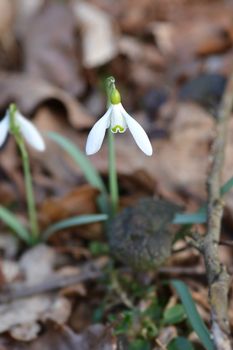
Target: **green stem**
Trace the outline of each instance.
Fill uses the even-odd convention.
[[[111,199],[112,213],[113,217],[117,212],[119,203],[118,178],[117,180],[116,161],[115,144],[114,135],[109,128],[108,131],[108,164],[109,182],[109,186]]]
[[[26,149],[25,144],[23,139],[19,128],[15,122],[15,115],[16,109],[15,105],[10,105],[10,128],[11,132],[15,138],[17,144],[19,149],[22,161],[24,174],[24,179],[26,192],[28,212],[31,234],[31,240],[33,244],[38,241],[39,234],[39,230],[35,202],[34,194],[33,190],[31,173],[30,169],[30,165],[28,153]]]
[[[27,151],[23,139],[19,140],[16,138],[17,143],[20,150],[23,165],[26,194],[27,199],[28,213],[31,231],[32,238],[33,242],[37,241],[39,236],[39,231],[35,201],[32,183],[32,180],[30,168],[28,153]]]
[[[116,166],[116,158],[115,143],[114,134],[112,133],[110,127],[108,130],[108,170],[109,182],[109,186],[111,201],[111,215],[113,216],[117,213],[119,205],[119,197],[118,182]],[[115,78],[111,76],[106,79],[106,83],[107,97],[108,98],[107,105],[107,109],[111,103],[110,101],[110,97],[112,93],[115,88]]]

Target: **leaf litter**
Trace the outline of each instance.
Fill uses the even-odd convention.
[[[43,132],[56,131],[64,135],[83,150],[88,130],[105,109],[105,101],[100,95],[102,81],[105,75],[114,74],[124,95],[125,105],[148,132],[155,150],[154,158],[147,159],[139,153],[128,132],[121,138],[116,137],[121,207],[133,206],[143,197],[158,197],[184,207],[189,211],[194,211],[206,200],[205,181],[209,166],[208,156],[214,135],[213,130],[218,102],[213,106],[209,98],[212,73],[226,79],[231,69],[233,37],[233,4],[220,1],[157,1],[137,0],[137,6],[130,1],[107,2],[103,0],[62,2],[58,1],[26,1],[11,2],[0,0],[0,108],[1,114],[13,99],[22,111],[34,121]],[[173,290],[164,287],[163,280],[171,277],[182,278],[188,285],[202,318],[209,324],[208,299],[202,259],[194,249],[181,251],[186,246],[184,241],[177,241],[167,262],[153,271],[135,274],[125,262],[113,264],[101,223],[61,231],[46,244],[29,249],[8,235],[7,229],[0,223],[0,286],[0,349],[6,350],[69,349],[92,350],[128,349],[131,344],[144,344],[136,349],[158,349],[168,346],[169,342],[181,334],[200,347],[199,342],[185,321],[170,326],[160,325],[166,306],[172,307],[178,303]],[[96,198],[99,192],[87,185],[82,172],[65,153],[47,139],[48,155],[41,157],[30,151],[32,169],[41,228],[74,215],[97,213]],[[17,152],[10,140],[0,154],[0,203],[16,209],[20,219],[25,220],[25,200],[22,174]],[[91,160],[107,184],[107,143]],[[232,177],[232,121],[230,122],[223,181]],[[233,216],[232,194],[227,194],[224,221],[223,238],[228,239]],[[220,253],[222,259],[232,271],[232,248],[221,246]],[[195,93],[200,90],[199,76],[204,77],[207,87],[200,99]],[[187,91],[187,83],[191,88],[188,100],[182,100],[182,91]],[[222,96],[223,90],[220,85],[217,96]],[[230,310],[230,321],[233,328],[233,316]],[[196,228],[203,233],[203,225]],[[129,310],[126,304],[136,306]]]

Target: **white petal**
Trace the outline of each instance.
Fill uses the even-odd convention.
[[[122,114],[121,105],[122,107],[121,103],[113,105],[112,104],[111,121],[111,131],[114,133],[121,132],[119,133],[124,133],[127,127],[125,120]]]
[[[151,156],[153,152],[152,146],[150,141],[146,133],[139,123],[127,113],[123,107],[122,105],[121,107],[122,113],[125,119],[127,125],[130,131],[133,136],[135,141],[138,146],[146,155]]]
[[[94,125],[91,130],[88,136],[86,146],[86,154],[89,155],[96,154],[94,153],[98,152],[102,145],[106,130],[109,126],[110,122],[110,115],[112,111],[112,106],[110,106],[104,116],[99,119]]]
[[[43,139],[41,135],[34,125],[28,120],[24,117],[23,117],[21,113],[17,112],[16,111],[15,116],[16,121],[20,128],[20,130],[23,136],[28,143],[34,148],[39,151],[44,151],[45,149],[45,144]]]
[[[6,114],[2,120],[0,122],[0,147],[2,146],[5,141],[7,137],[7,135],[9,131],[9,116],[7,112]]]

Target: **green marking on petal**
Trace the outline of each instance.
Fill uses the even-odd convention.
[[[111,128],[111,130],[113,133],[117,133],[118,132],[123,133],[125,130],[125,128],[120,125],[115,125],[115,126]]]

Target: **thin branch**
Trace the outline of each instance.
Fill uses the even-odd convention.
[[[209,298],[211,309],[211,318],[213,339],[217,350],[231,350],[230,333],[228,314],[228,297],[230,278],[225,268],[220,262],[218,244],[220,238],[221,228],[221,222],[223,211],[223,201],[220,192],[222,169],[223,169],[225,148],[227,136],[228,122],[233,106],[233,73],[229,80],[220,106],[216,129],[216,137],[213,146],[213,160],[209,176],[207,181],[208,199],[208,209],[207,232],[202,241],[201,250],[204,256],[205,263],[209,287]]]

